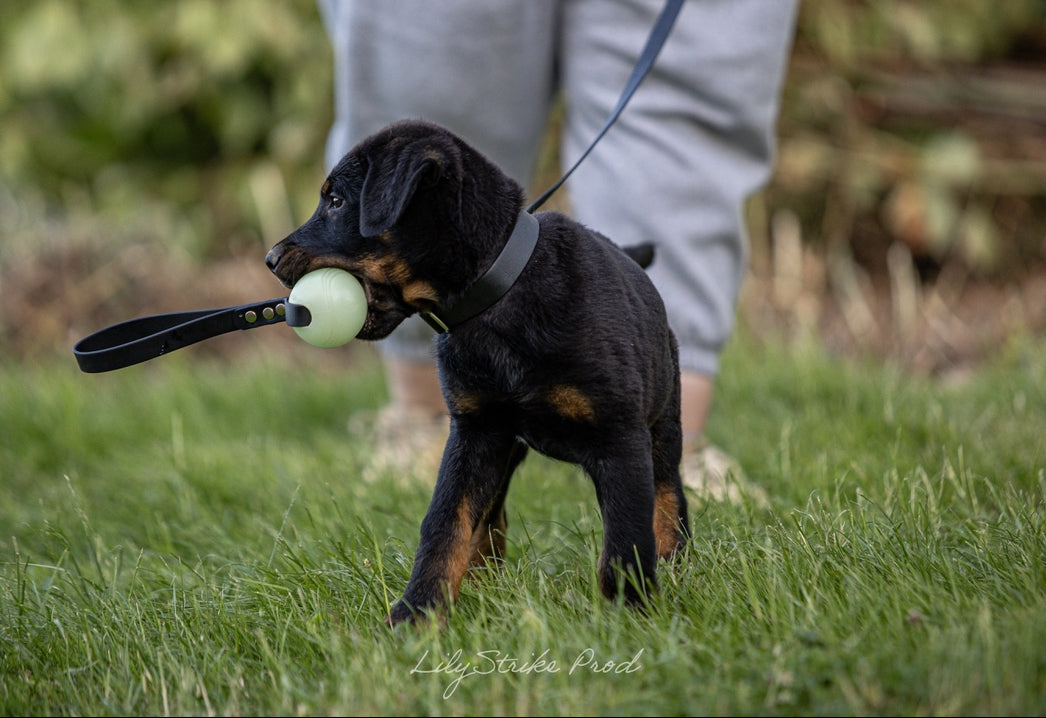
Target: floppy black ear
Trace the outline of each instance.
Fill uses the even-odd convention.
[[[363,236],[373,236],[387,229],[396,223],[411,200],[422,180],[434,181],[440,177],[444,159],[444,155],[428,141],[418,140],[394,149],[389,149],[373,154],[365,177],[360,199],[360,231]]]

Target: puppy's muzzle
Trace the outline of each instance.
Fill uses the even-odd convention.
[[[272,273],[276,274],[278,266],[284,254],[284,250],[279,244],[270,249],[265,258],[265,262]]]
[[[266,264],[270,270],[282,284],[289,288],[293,286],[304,269],[300,265],[302,258],[300,252],[294,252],[294,245],[288,246],[281,241],[270,249],[265,258]]]

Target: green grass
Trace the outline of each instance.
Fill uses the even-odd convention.
[[[270,359],[224,364],[203,360],[193,350],[101,376],[81,374],[70,355],[28,365],[0,361],[0,715],[320,714],[955,715],[1036,715],[1046,712],[1046,362],[1041,341],[1016,341],[966,384],[950,388],[875,364],[835,361],[815,349],[790,349],[739,335],[727,350],[710,433],[772,495],[771,507],[692,504],[693,541],[686,559],[660,569],[662,591],[646,615],[603,601],[594,582],[601,527],[593,489],[576,468],[531,455],[510,493],[508,556],[503,571],[467,582],[446,626],[388,632],[381,621],[405,584],[431,487],[395,478],[371,484],[358,479],[370,447],[345,429],[351,413],[380,405],[384,389],[371,353],[351,352],[342,373]],[[587,660],[622,672],[595,673]]]

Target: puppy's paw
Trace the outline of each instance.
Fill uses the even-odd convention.
[[[401,599],[394,606],[385,620],[385,625],[392,630],[402,626],[419,626],[437,624],[441,627],[445,626],[447,621],[446,613],[441,606],[432,606],[421,609],[414,608]]]

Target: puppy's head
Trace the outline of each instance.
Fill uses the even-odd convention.
[[[348,271],[361,281],[367,297],[368,313],[358,339],[382,339],[412,313],[436,310],[463,292],[498,250],[497,239],[503,225],[511,226],[523,200],[522,189],[482,156],[444,128],[422,121],[403,121],[368,137],[344,156],[323,183],[318,207],[310,219],[271,249],[265,263],[284,285],[291,288],[302,275],[322,267],[337,267]]]

